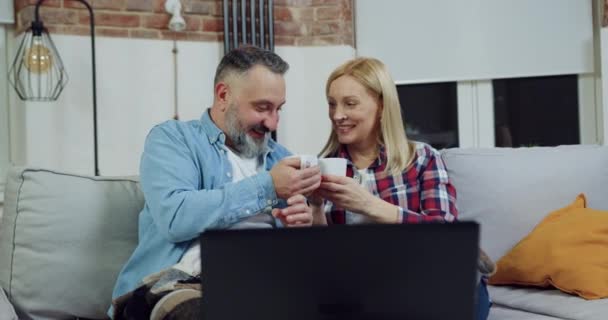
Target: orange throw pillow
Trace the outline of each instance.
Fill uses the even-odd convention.
[[[608,297],[608,211],[602,211],[586,208],[586,200],[584,194],[580,194],[573,203],[548,215],[536,226],[532,232],[518,243],[514,248],[498,261],[497,273],[489,279],[489,283],[495,285],[522,285],[544,287],[553,286],[564,292],[575,294],[586,299],[598,299]]]

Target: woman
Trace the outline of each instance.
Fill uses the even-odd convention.
[[[346,177],[325,175],[320,187],[309,200],[313,211],[313,223],[319,225],[335,224],[384,223],[451,222],[457,218],[456,192],[448,177],[446,169],[438,151],[423,143],[408,141],[403,124],[396,86],[383,63],[374,58],[358,58],[347,62],[334,71],[327,80],[326,89],[332,131],[327,143],[321,152],[321,157],[342,157],[348,160]],[[487,319],[490,304],[484,279],[479,283],[478,319]],[[479,265],[482,271],[492,271],[495,265],[488,259]]]

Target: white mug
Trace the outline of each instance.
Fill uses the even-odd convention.
[[[322,158],[318,160],[320,167],[322,175],[327,175],[346,176],[346,170],[347,160],[344,158]]]
[[[300,169],[305,169],[314,166],[318,165],[318,160],[316,156],[312,155],[293,155],[288,157],[289,158],[299,158],[300,160]]]

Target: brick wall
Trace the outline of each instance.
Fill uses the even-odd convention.
[[[277,44],[288,45],[321,45],[344,44],[353,46],[354,42],[353,25],[353,7],[352,0],[275,0],[275,40]]]
[[[602,24],[603,27],[607,27],[608,25],[608,0],[604,0],[604,12]]]
[[[164,10],[164,0],[89,0],[95,11],[96,34],[102,36],[157,39],[173,39],[199,41],[223,41],[222,0],[181,0],[184,18],[187,24],[186,30],[182,32],[171,32],[167,27],[170,17]],[[275,20],[275,44],[280,45],[313,46],[344,44],[353,46],[353,23],[352,0],[275,0],[274,12]],[[40,15],[51,34],[66,34],[85,35],[90,33],[88,12],[80,2],[71,0],[46,0],[40,9]],[[25,30],[33,19],[36,0],[14,0],[17,33]]]

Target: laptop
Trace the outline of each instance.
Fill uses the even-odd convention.
[[[233,319],[263,320],[360,319],[429,319],[475,319],[475,305],[478,257],[479,227],[474,221],[449,224],[384,225],[345,225],[326,227],[239,230],[211,230],[200,235],[204,320]]]

